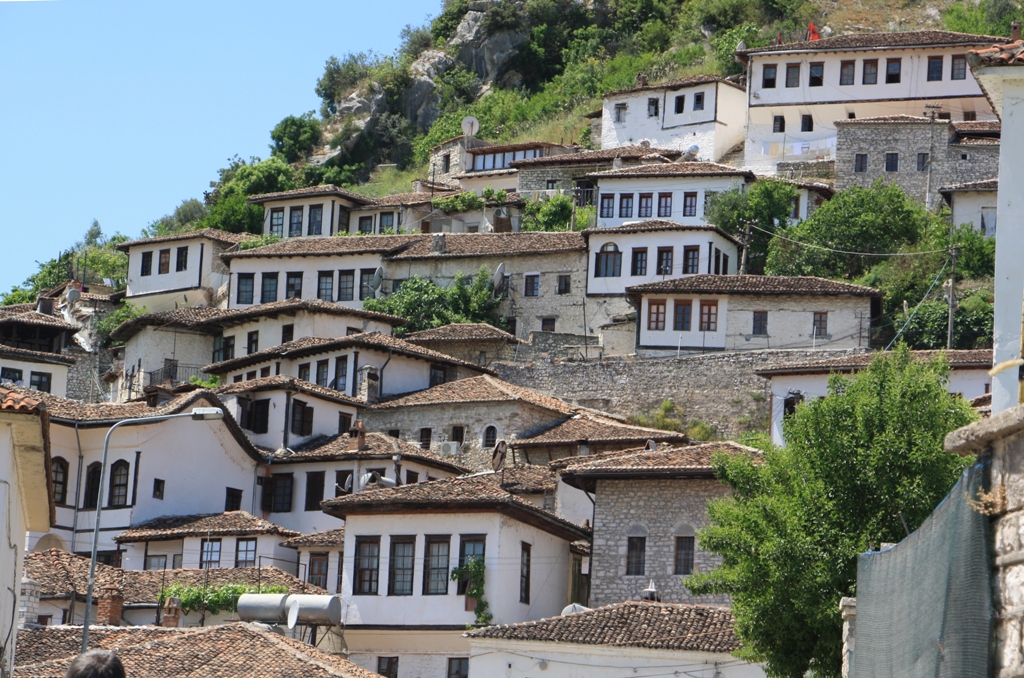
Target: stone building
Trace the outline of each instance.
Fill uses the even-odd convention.
[[[837,120],[835,124],[837,132],[835,188],[841,190],[854,185],[868,187],[880,178],[896,184],[910,197],[933,209],[942,203],[941,189],[947,186],[990,179],[998,175],[1000,123],[996,121],[953,121],[906,115]]]
[[[446,184],[452,186],[458,186],[458,181],[453,177],[466,171],[472,162],[467,150],[491,146],[491,142],[470,136],[460,135],[435,146],[429,150],[429,167],[426,179],[431,182]]]
[[[546,191],[566,191],[579,189],[579,200],[584,204],[595,203],[595,182],[586,177],[592,173],[641,164],[645,159],[660,156],[669,160],[677,160],[682,154],[681,150],[653,148],[648,142],[640,144],[607,149],[586,151],[515,161],[509,164],[518,170],[518,189],[520,193],[529,194]]]
[[[511,334],[486,323],[457,323],[412,333],[404,337],[405,341],[467,361],[487,367],[493,360],[504,360],[514,356],[518,346],[524,342]]]
[[[580,410],[571,417],[535,434],[518,438],[511,444],[517,459],[529,463],[539,464],[559,460],[562,467],[578,463],[580,457],[637,448],[650,440],[675,445],[686,445],[689,441],[687,436],[681,433],[632,425],[622,419],[592,410]]]

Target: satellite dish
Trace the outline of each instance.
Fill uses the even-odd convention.
[[[81,298],[81,292],[78,288],[72,287],[67,292],[67,298],[68,302],[73,303],[78,302]]]
[[[503,440],[499,440],[494,447],[491,462],[492,469],[496,472],[502,469],[506,460],[507,452],[507,443]]]
[[[352,491],[353,481],[353,476],[350,474],[345,480],[343,484],[342,483],[341,488],[345,493],[349,493]]]
[[[464,135],[468,137],[474,137],[480,128],[479,120],[473,116],[466,116],[462,121],[461,128]]]
[[[699,146],[695,144],[691,145],[688,149],[688,151],[696,155],[699,151]]]
[[[287,605],[287,625],[289,629],[294,629],[298,621],[299,611],[299,605]]]
[[[373,477],[374,473],[367,473],[362,475],[359,479],[357,487],[357,492],[362,492],[371,481]]]
[[[382,284],[384,272],[382,267],[378,267],[373,274],[370,281],[370,286],[374,291],[379,290]]]
[[[496,296],[500,295],[502,286],[504,283],[505,267],[504,263],[498,264],[498,266],[492,278],[492,288],[495,295]]]
[[[564,616],[580,612],[589,611],[591,608],[586,607],[578,603],[572,603],[561,610],[560,616]]]

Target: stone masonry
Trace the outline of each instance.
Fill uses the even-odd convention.
[[[76,357],[76,363],[69,366],[67,381],[67,398],[88,403],[105,402],[107,397],[108,387],[99,377],[109,370],[112,363],[112,357],[106,349],[101,348],[93,352],[86,351],[77,346],[66,350],[66,354]]]
[[[693,535],[708,524],[707,502],[727,495],[729,490],[715,479],[598,480],[594,513],[594,524],[590,606],[595,607],[630,600],[639,600],[641,592],[653,580],[663,602],[672,603],[729,604],[729,596],[697,596],[690,594],[683,584],[685,577],[674,574],[675,537]],[[643,575],[626,576],[627,538],[646,534],[645,569]],[[695,548],[694,567],[695,572],[706,572],[720,564],[720,556]]]

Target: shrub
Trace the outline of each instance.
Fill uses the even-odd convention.
[[[485,201],[474,193],[470,192],[464,192],[452,196],[433,199],[431,203],[433,208],[449,214],[470,212],[485,208]]]
[[[517,6],[510,0],[502,0],[500,3],[489,8],[486,12],[483,21],[483,25],[486,31],[490,36],[504,31],[515,31],[521,29],[523,22],[523,18]]]
[[[235,193],[222,199],[210,208],[209,212],[199,225],[203,228],[212,228],[234,233],[249,233],[258,234],[262,232],[263,216],[263,210],[261,206],[248,204],[247,195],[240,193]]]
[[[573,198],[567,195],[556,194],[547,199],[538,200],[529,202],[525,205],[523,220],[524,231],[567,231],[571,223],[574,207]]]
[[[434,41],[448,41],[455,33],[458,26],[469,9],[469,0],[443,0],[442,11],[437,17],[432,20],[430,27],[430,31]]]
[[[322,131],[319,121],[315,119],[313,111],[311,111],[301,116],[288,116],[275,126],[271,133],[271,137],[274,143],[270,147],[273,153],[282,157],[289,163],[295,162],[309,154],[322,139]]]
[[[325,116],[336,114],[337,104],[352,90],[369,77],[371,69],[376,62],[376,56],[372,53],[348,53],[341,61],[332,55],[326,62],[324,72],[316,84],[315,91],[322,101],[321,113]]]
[[[411,24],[407,24],[400,32],[400,38],[401,42],[398,52],[400,58],[410,61],[414,61],[423,52],[431,48],[433,44],[430,27],[426,26],[413,27]]]
[[[180,599],[182,610],[185,614],[195,611],[201,611],[212,615],[216,615],[223,611],[233,612],[237,611],[237,602],[240,595],[248,593],[288,593],[288,587],[280,585],[268,585],[260,587],[250,584],[229,584],[205,587],[200,585],[174,583],[161,589],[158,600],[161,607],[167,598],[176,597]]]
[[[105,346],[114,346],[123,345],[123,342],[110,340],[110,335],[115,329],[125,322],[147,313],[146,307],[142,306],[138,306],[129,302],[122,301],[118,307],[112,312],[97,322],[95,328],[95,334],[100,343]]]

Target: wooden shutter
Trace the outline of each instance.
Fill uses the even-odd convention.
[[[313,427],[313,420],[314,408],[307,405],[303,410],[302,431],[301,435],[306,436],[312,435]]]
[[[248,428],[254,433],[259,434],[268,432],[269,422],[270,399],[255,401],[249,409],[250,411],[251,426]]]

